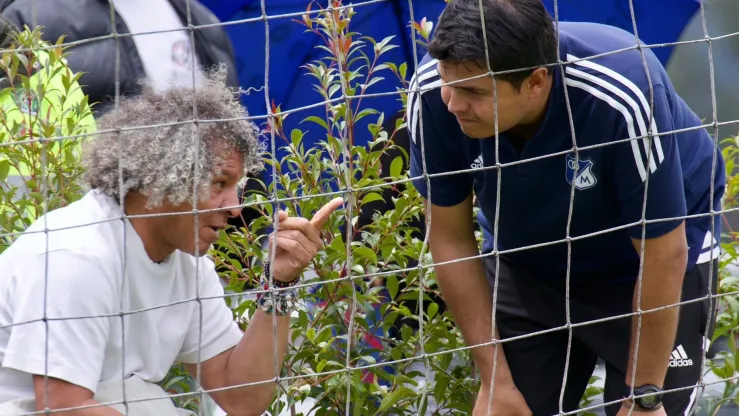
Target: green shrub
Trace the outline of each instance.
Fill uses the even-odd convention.
[[[740,398],[738,390],[738,336],[740,332],[738,318],[738,297],[739,291],[737,274],[733,275],[732,270],[738,273],[738,231],[732,229],[730,222],[726,219],[731,216],[737,218],[738,198],[738,146],[740,137],[735,137],[722,140],[722,151],[726,166],[727,184],[723,204],[723,210],[734,210],[723,214],[723,238],[721,244],[721,253],[720,257],[717,308],[718,313],[715,319],[715,329],[710,341],[714,343],[721,341],[727,341],[727,349],[718,352],[717,357],[708,362],[708,372],[713,374],[718,379],[725,380],[721,395],[706,395],[703,399],[702,407],[708,415],[715,415],[723,405],[731,402],[738,406]]]
[[[426,409],[440,415],[456,410],[463,414],[471,413],[471,393],[475,387],[465,351],[458,354],[464,360],[455,362],[447,351],[465,346],[448,313],[440,314],[434,277],[429,268],[410,267],[421,255],[423,242],[413,235],[419,231],[408,224],[422,215],[423,205],[419,194],[405,181],[408,155],[390,140],[395,131],[383,131],[384,115],[362,105],[362,97],[384,76],[398,79],[401,109],[406,99],[404,92],[408,85],[407,63],[398,66],[383,60],[385,53],[395,47],[392,36],[379,41],[351,32],[352,8],[325,10],[301,20],[307,31],[322,39],[318,48],[325,50],[328,57],[305,65],[306,74],[314,78],[317,100],[326,100],[326,118],[308,117],[302,123],[306,130],[283,131],[285,116],[278,105],[273,105],[274,120],[266,128],[287,156],[275,161],[269,153],[264,160],[275,170],[275,181],[268,186],[268,195],[250,195],[250,202],[265,215],[237,233],[223,235],[216,253],[217,263],[230,280],[229,289],[237,293],[253,285],[262,268],[255,259],[266,260],[262,240],[255,237],[257,230],[264,227],[274,211],[269,199],[275,195],[291,213],[312,213],[334,196],[332,189],[342,190],[347,201],[345,219],[335,215],[324,231],[325,250],[317,256],[305,278],[306,287],[301,289],[301,298],[311,307],[298,313],[292,324],[292,341],[283,375],[296,377],[284,387],[288,403],[275,403],[272,410],[277,415],[282,408],[311,397],[315,402],[316,415],[346,413],[361,415],[384,414],[417,414],[413,409]],[[361,207],[381,199],[382,187],[394,186],[403,190],[393,201],[395,209],[374,215],[372,222],[362,225],[357,221]],[[357,122],[370,116],[369,134],[372,138],[368,145],[356,145]],[[391,178],[381,177],[381,157],[391,149],[401,153],[390,165]],[[414,380],[424,374],[409,368],[415,361],[422,360],[435,377],[426,384]],[[237,317],[255,310],[253,300],[232,305]],[[308,134],[324,137],[315,148],[306,148],[302,139]],[[365,340],[375,334],[382,348],[371,348]],[[411,328],[421,315],[424,323],[420,332]],[[382,280],[364,279],[363,275],[382,274]],[[439,410],[430,407],[428,398],[433,398]],[[393,329],[399,329],[395,339],[388,336]],[[431,263],[426,255],[421,264]],[[402,118],[395,127],[403,126]],[[345,371],[349,367],[362,370]]]
[[[65,63],[65,49],[61,46],[62,38],[53,46],[42,41],[40,28],[32,31],[28,30],[15,34],[13,43],[3,52],[0,61],[4,87],[0,92],[0,185],[0,210],[0,254],[10,245],[18,233],[24,230],[36,219],[44,213],[66,205],[80,198],[83,193],[78,182],[82,172],[80,162],[79,141],[84,139],[81,134],[94,132],[95,125],[87,99],[77,82],[82,74],[74,74]]]

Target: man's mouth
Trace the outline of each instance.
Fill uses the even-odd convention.
[[[216,226],[208,226],[206,227],[212,230],[217,234],[218,234],[221,229],[225,228],[226,227]]]

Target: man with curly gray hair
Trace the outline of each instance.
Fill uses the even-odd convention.
[[[259,308],[251,318],[247,330],[242,334],[223,298],[224,293],[212,261],[205,255],[230,217],[240,214],[237,190],[247,171],[259,168],[260,148],[255,130],[234,91],[224,85],[223,71],[216,71],[199,88],[176,88],[160,94],[147,87],[141,95],[121,101],[120,107],[98,121],[102,136],[88,142],[85,149],[86,181],[91,189],[81,200],[41,217],[0,256],[0,364],[0,413],[6,415],[7,409],[29,407],[33,410],[91,407],[59,413],[63,415],[174,415],[176,411],[168,399],[151,405],[137,399],[157,396],[155,387],[175,362],[183,363],[219,406],[231,415],[256,415],[266,411],[275,392],[275,369],[281,367],[287,349],[289,314],[295,305],[295,288],[300,274],[321,248],[320,230],[329,217],[344,202],[338,197],[319,210],[311,220],[289,216],[281,210],[270,247],[274,260],[267,268],[280,292],[257,295]]]

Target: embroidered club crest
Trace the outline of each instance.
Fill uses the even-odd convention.
[[[566,164],[566,179],[569,185],[574,185],[576,189],[581,190],[587,189],[592,187],[597,184],[597,179],[593,172],[594,162],[589,158],[579,157],[577,163],[575,157],[569,154],[567,155],[565,160]]]

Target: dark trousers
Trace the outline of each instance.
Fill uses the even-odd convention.
[[[604,401],[609,402],[625,397],[625,376],[629,353],[632,316],[572,328],[569,362],[563,405],[564,412],[576,410],[599,357],[606,363]],[[562,326],[566,323],[565,283],[549,283],[530,275],[502,256],[499,261],[499,277],[496,304],[496,321],[502,339],[521,336]],[[569,330],[563,329],[502,343],[515,382],[535,416],[559,414],[559,399],[564,376],[569,336]],[[665,390],[694,385],[699,381],[705,349],[707,321],[711,319],[709,334],[713,331],[713,301],[704,300],[681,305],[679,323],[671,361],[665,364],[668,368],[664,386]],[[571,284],[569,300],[571,323],[586,322],[631,313],[635,283],[585,283]],[[706,297],[711,279],[712,293],[716,293],[718,265],[715,261],[694,266],[685,276],[682,293],[682,301]],[[684,415],[687,409],[692,408],[700,392],[698,388],[665,394],[663,403],[668,415]],[[486,274],[492,289],[497,261],[495,257],[484,257]],[[617,414],[620,404],[606,407],[607,416]]]

